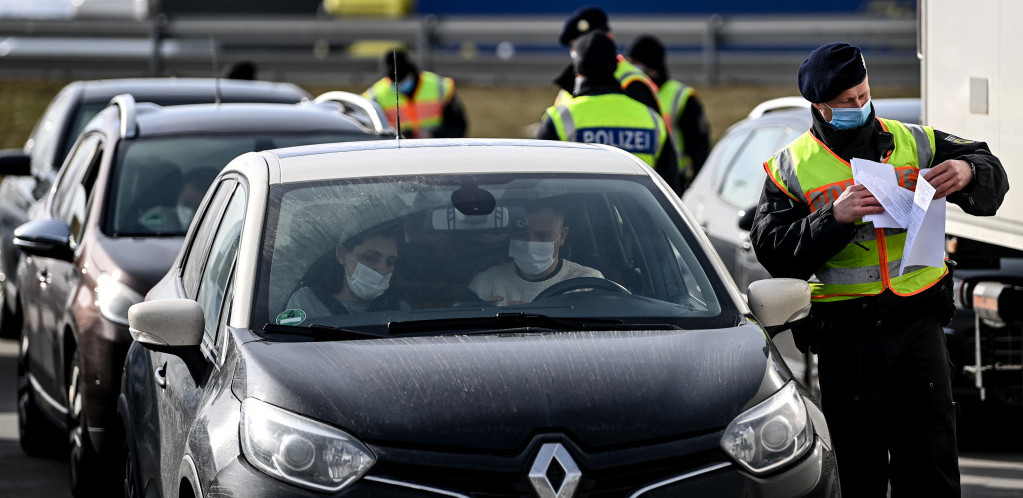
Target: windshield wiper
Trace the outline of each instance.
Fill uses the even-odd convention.
[[[312,324],[309,326],[284,325],[267,323],[263,328],[263,332],[281,334],[306,336],[318,340],[326,339],[339,340],[348,340],[374,338],[384,338],[386,335],[364,331],[331,326],[319,324]]]
[[[397,335],[431,332],[474,331],[487,331],[532,328],[551,330],[622,330],[626,329],[659,330],[677,329],[676,326],[668,324],[642,324],[625,326],[622,319],[553,317],[541,314],[520,312],[507,312],[489,316],[407,321],[389,323],[387,329],[390,334]]]

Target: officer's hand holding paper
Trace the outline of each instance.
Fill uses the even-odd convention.
[[[907,232],[900,269],[900,275],[913,266],[941,266],[944,258],[945,199],[932,200],[935,190],[924,178],[925,169],[918,173],[915,193],[898,185],[893,167],[888,164],[860,159],[852,159],[854,180],[864,185],[884,207],[885,211],[884,215],[876,215],[869,220],[865,215],[864,220],[873,222],[877,228],[906,228]]]

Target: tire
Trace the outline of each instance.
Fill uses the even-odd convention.
[[[141,498],[143,495],[143,488],[141,483],[137,458],[132,446],[132,442],[126,438],[122,438],[121,451],[120,466],[122,489],[121,495],[125,498]]]
[[[76,350],[68,372],[68,400],[69,406],[67,436],[69,455],[70,489],[74,497],[83,497],[104,496],[106,490],[100,488],[101,483],[105,483],[110,487],[109,480],[104,479],[106,470],[100,464],[100,457],[94,449],[88,434],[88,423],[83,404],[84,400],[83,388],[85,382],[79,354]]]
[[[38,407],[29,379],[28,367],[25,363],[25,352],[21,350],[26,341],[19,341],[19,353],[17,363],[17,377],[16,386],[19,442],[22,449],[27,455],[35,457],[57,457],[64,454],[64,442],[61,431],[46,416]]]

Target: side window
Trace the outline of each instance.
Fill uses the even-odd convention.
[[[65,90],[57,95],[49,105],[43,115],[34,128],[26,144],[26,149],[30,151],[32,158],[32,165],[33,173],[39,174],[51,168],[55,169],[60,166],[60,162],[64,157],[56,157],[67,114],[73,97],[71,91]]]
[[[92,136],[83,139],[68,161],[57,184],[50,211],[51,215],[64,221],[70,227],[72,235],[72,245],[80,241],[86,218],[90,198],[98,175],[102,154],[99,137]]]
[[[191,236],[191,240],[186,242],[187,251],[185,256],[181,278],[186,296],[195,299],[195,291],[205,263],[207,251],[210,246],[210,242],[222,216],[224,208],[235,188],[236,184],[235,180],[225,180],[220,183],[209,202],[195,216],[201,220]]]
[[[763,162],[785,145],[790,141],[787,137],[796,138],[790,128],[779,126],[773,126],[755,129],[732,160],[721,187],[721,197],[726,201],[741,209],[755,205],[758,201],[766,174],[763,169]]]
[[[206,335],[215,341],[219,335],[221,310],[227,293],[240,239],[245,208],[245,197],[243,189],[236,189],[228,204],[212,242],[200,281],[196,300],[203,309],[206,323],[205,328]]]

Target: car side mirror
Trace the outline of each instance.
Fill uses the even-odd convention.
[[[131,306],[128,311],[129,331],[135,341],[150,350],[173,353],[177,349],[198,347],[202,342],[205,322],[203,310],[197,302],[190,299],[180,298],[176,299],[164,299],[137,303]]]
[[[756,206],[752,206],[744,210],[739,211],[738,226],[741,229],[748,232],[752,230],[754,217],[756,212]]]
[[[74,252],[71,246],[71,234],[70,229],[64,221],[54,218],[26,222],[15,229],[13,241],[14,245],[27,255],[51,258],[71,262],[74,257]]]
[[[749,306],[757,319],[765,329],[771,338],[790,327],[810,315],[811,295],[809,284],[803,280],[787,278],[774,278],[755,281],[749,285],[747,294]]]
[[[26,176],[31,175],[31,159],[29,155],[25,154],[22,149],[5,149],[0,151],[0,175],[5,176]]]

